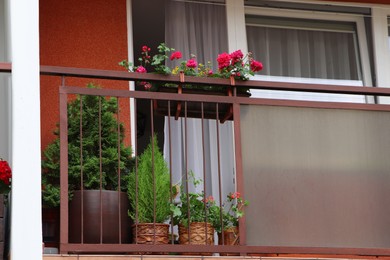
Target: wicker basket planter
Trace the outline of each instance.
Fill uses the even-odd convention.
[[[141,224],[136,224],[132,225],[132,232],[134,240],[134,243],[141,244],[168,244],[169,240],[169,224],[153,223],[139,223]]]
[[[179,224],[179,244],[203,245],[214,245],[214,230],[213,226],[209,223],[203,222],[194,222],[190,224],[189,228]],[[213,255],[210,253],[183,253],[183,255],[206,255],[204,256]]]

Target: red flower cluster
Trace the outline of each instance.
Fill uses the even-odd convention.
[[[206,203],[210,203],[208,202],[212,203],[216,201],[215,200],[213,196],[208,196],[205,200]]]
[[[12,172],[10,167],[9,166],[7,161],[4,161],[0,159],[0,179],[4,184],[9,185],[11,184]]]
[[[188,59],[186,66],[189,68],[196,68],[197,67],[197,63],[194,59],[190,59],[189,61]]]
[[[230,193],[229,196],[231,199],[239,199],[241,196],[242,195],[238,192],[233,192],[235,193]]]
[[[255,72],[259,71],[263,69],[263,64],[261,62],[254,60],[250,63],[251,70],[254,72]]]
[[[182,55],[180,51],[175,51],[177,52],[173,52],[170,57],[170,60],[178,59],[182,58]]]
[[[146,68],[142,66],[138,66],[136,70],[136,72],[141,73],[146,73],[147,72]]]
[[[229,67],[230,63],[230,59],[231,59],[230,55],[226,53],[221,53],[223,54],[218,55],[217,59],[218,65],[219,70],[221,70],[225,68]]]

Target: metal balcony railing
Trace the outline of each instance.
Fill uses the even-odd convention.
[[[331,255],[354,256],[358,255],[371,256],[390,256],[390,246],[379,247],[323,246],[292,246],[280,244],[265,244],[248,241],[252,220],[248,221],[253,215],[239,218],[239,245],[227,245],[224,238],[219,246],[216,234],[206,235],[209,227],[205,225],[205,236],[215,236],[215,241],[210,244],[196,245],[190,244],[177,244],[174,234],[178,232],[175,224],[169,227],[170,234],[168,244],[159,244],[154,240],[158,235],[156,230],[152,234],[152,243],[138,242],[130,233],[129,218],[124,221],[119,217],[110,224],[113,229],[118,229],[117,236],[113,241],[105,241],[104,235],[107,231],[103,223],[104,199],[102,189],[95,195],[98,199],[96,220],[99,224],[96,229],[99,236],[97,241],[89,241],[84,232],[85,219],[84,203],[88,204],[88,199],[83,192],[76,196],[81,196],[80,217],[81,221],[76,228],[81,230],[77,239],[72,241],[69,234],[75,227],[69,220],[70,205],[68,201],[68,169],[69,165],[68,150],[68,117],[67,108],[69,100],[73,100],[75,95],[103,97],[113,97],[119,105],[132,99],[137,103],[145,103],[150,115],[150,123],[147,127],[152,137],[155,131],[155,120],[166,115],[166,130],[168,159],[171,192],[178,184],[173,180],[172,167],[176,163],[171,154],[173,149],[171,141],[178,137],[172,135],[171,122],[180,118],[184,125],[182,135],[183,145],[180,149],[183,155],[183,178],[188,179],[190,170],[187,166],[191,135],[187,130],[187,121],[196,116],[201,122],[198,131],[204,133],[206,119],[210,119],[215,128],[217,159],[217,170],[214,174],[216,178],[212,181],[206,176],[212,174],[207,172],[205,162],[206,152],[204,146],[204,134],[201,135],[203,163],[202,167],[204,173],[200,190],[205,192],[204,199],[210,194],[210,187],[216,180],[218,202],[217,206],[222,206],[223,197],[221,192],[223,184],[220,179],[224,174],[221,170],[220,145],[224,142],[231,142],[234,149],[234,165],[236,180],[236,192],[246,195],[242,137],[242,112],[246,106],[286,107],[317,109],[337,109],[355,111],[371,111],[390,112],[390,105],[374,104],[267,99],[240,97],[237,93],[239,88],[247,88],[337,94],[348,94],[370,96],[390,96],[390,88],[361,87],[260,81],[232,81],[228,79],[188,77],[183,80],[176,76],[164,76],[153,74],[142,74],[112,71],[41,66],[41,75],[48,75],[62,77],[62,85],[59,90],[60,100],[61,166],[61,198],[60,253],[82,253],[177,254],[232,254],[245,255],[270,254]],[[231,95],[219,96],[202,94],[170,93],[105,89],[91,89],[80,86],[67,86],[66,81],[67,77],[94,78],[123,81],[135,81],[160,82],[176,84],[195,84],[224,87],[231,90]],[[231,121],[234,135],[232,140],[222,140],[219,127],[227,121]],[[150,207],[155,214],[157,197],[159,191],[156,187],[154,168],[152,172],[153,202]],[[120,207],[120,202],[128,198],[122,197],[118,188],[114,193],[116,209],[119,213],[129,209]],[[126,173],[122,170],[117,170],[116,174],[118,182]],[[133,209],[136,224],[140,213],[137,206]],[[134,168],[135,175],[140,170],[136,159]],[[181,203],[176,200],[170,195],[170,204]],[[190,189],[184,181],[182,192]],[[101,122],[101,106],[96,121]],[[135,157],[140,156],[141,152],[135,147]],[[125,120],[118,109],[116,117]],[[211,114],[206,111],[210,105],[214,110]],[[166,222],[172,224],[172,213]],[[80,132],[83,133],[83,122],[80,122]],[[4,72],[10,72],[10,67],[5,66]],[[124,226],[127,231],[123,236],[121,230]],[[138,192],[138,181],[137,176],[135,188]],[[118,139],[120,139],[120,126],[118,125]],[[136,104],[133,115],[138,113]],[[103,172],[101,167],[98,175],[102,176]],[[117,164],[121,165],[121,160],[117,158]],[[191,110],[194,104],[197,112]],[[135,117],[135,125],[140,124]],[[80,113],[84,112],[81,104]],[[207,207],[205,199],[202,204]],[[98,123],[101,134],[101,123]],[[158,149],[152,145],[152,150]],[[152,156],[152,162],[157,159]],[[186,198],[190,202],[189,194]],[[250,204],[257,204],[255,200]],[[187,214],[191,214],[188,209]]]

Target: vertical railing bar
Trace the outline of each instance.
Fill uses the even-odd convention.
[[[202,139],[202,146],[203,166],[203,184],[204,198],[203,198],[205,217],[205,230],[206,244],[207,246],[208,236],[208,232],[207,227],[208,229],[207,222],[208,218],[207,211],[207,200],[206,187],[207,189],[206,182],[206,175],[205,156],[205,147],[204,128],[204,102],[201,102],[201,119]]]
[[[68,244],[69,240],[68,234],[69,226],[69,222],[68,211],[69,207],[68,196],[69,191],[68,190],[68,120],[67,103],[68,95],[60,91],[59,97],[60,105],[60,238],[59,251],[61,254],[68,253],[63,251],[63,245]],[[61,89],[65,87],[65,77],[62,77],[62,86],[59,88]]]
[[[188,139],[187,130],[188,132],[187,125],[187,102],[186,100],[184,104],[185,109],[184,111],[185,129],[184,133],[185,137],[184,136],[185,140],[185,162],[186,182],[187,202],[188,207],[187,211],[188,221],[188,243],[191,244],[191,240],[190,225],[191,225],[190,218],[191,214],[190,213],[190,206],[189,193],[188,174]]]
[[[80,95],[80,119],[79,123],[80,123],[79,127],[80,133],[80,177],[81,203],[81,244],[85,243],[84,242],[84,196],[83,173],[83,119],[82,121],[83,113],[83,108],[82,110],[83,104],[83,95]]]
[[[151,128],[152,148],[152,178],[153,184],[152,182],[153,188],[153,241],[154,239],[153,244],[157,243],[156,242],[156,189],[155,170],[155,166],[154,149],[155,151],[154,142],[154,115],[153,104],[153,100],[150,100],[150,104],[151,122]]]
[[[172,169],[172,150],[171,131],[171,106],[170,108],[171,102],[172,101],[168,100],[168,134],[169,144],[168,142],[169,148],[169,162],[170,180],[171,194],[170,199],[170,203],[173,204],[172,188],[173,188]],[[170,215],[171,221],[171,243],[174,244],[173,223],[173,214],[171,211],[171,217]]]
[[[120,111],[119,107],[120,107],[119,97],[116,97],[117,103],[117,140],[118,148],[117,146],[118,152],[118,233],[119,239],[118,237],[119,244],[122,244],[121,235],[122,226],[121,219],[121,170],[120,166],[121,164],[121,130],[120,125],[121,127],[120,118]]]
[[[225,244],[223,232],[224,231],[223,218],[222,198],[222,183],[220,159],[220,140],[219,121],[219,105],[217,102],[216,107],[217,114],[216,117],[216,132],[217,136],[216,140],[217,144],[217,167],[218,175],[219,195],[220,213],[221,231],[222,245],[224,245]]]
[[[99,142],[99,160],[100,188],[100,235],[100,243],[103,243],[103,214],[102,195],[102,184],[103,178],[102,173],[103,175],[102,164],[102,118],[101,119],[102,115],[101,116],[102,111],[101,96],[98,96],[99,100],[99,111],[98,116]]]
[[[138,244],[137,233],[138,235],[138,144],[138,139],[137,137],[136,142],[134,145],[134,152],[136,160],[135,161],[135,203],[136,201],[135,206],[135,236],[134,241],[135,239],[135,244]],[[136,130],[135,131],[137,135],[138,122],[137,119],[137,99],[135,98],[134,100],[135,118],[134,118]]]
[[[245,197],[244,186],[244,180],[242,160],[241,134],[240,121],[240,104],[234,100],[233,107],[234,127],[233,131],[234,133],[235,155],[236,169],[237,187],[237,191],[241,193]],[[246,245],[246,219],[245,215],[239,219],[239,223],[240,245]],[[241,253],[241,255],[246,255],[246,253]]]

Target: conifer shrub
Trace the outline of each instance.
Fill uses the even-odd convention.
[[[101,162],[102,184],[102,190],[118,190],[118,168],[120,168],[121,178],[121,190],[126,192],[126,177],[130,172],[134,164],[134,160],[131,155],[131,147],[124,145],[124,124],[117,121],[117,103],[116,98],[108,98],[96,96],[84,95],[78,95],[74,100],[68,103],[68,182],[69,196],[71,200],[74,190],[80,190],[81,186],[81,171],[83,174],[83,188],[91,190],[94,189],[100,189],[100,164]],[[53,132],[56,136],[55,140],[47,146],[43,153],[42,166],[42,197],[44,206],[55,207],[59,205],[60,199],[60,148],[59,127]],[[101,140],[99,137],[99,105],[101,108]],[[118,142],[120,142],[120,162],[118,166]],[[80,117],[82,114],[82,136],[80,133]],[[88,84],[88,88],[97,88],[92,84]],[[82,148],[82,161],[80,158],[80,152]],[[82,103],[82,112],[80,112],[80,103]],[[118,136],[118,124],[120,133]],[[82,145],[79,144],[82,139]]]
[[[129,216],[137,223],[154,223],[154,213],[156,214],[155,223],[162,223],[167,220],[170,215],[170,173],[166,162],[158,146],[156,134],[154,135],[144,152],[139,157],[137,171],[134,170],[129,176],[127,193],[129,198],[131,209],[129,212]]]

